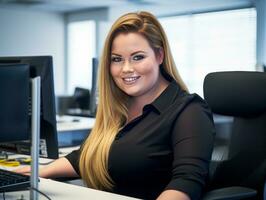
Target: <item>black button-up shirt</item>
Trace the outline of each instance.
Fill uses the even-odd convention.
[[[142,115],[138,117],[129,123],[118,133],[116,138],[111,147],[108,164],[109,173],[115,184],[113,191],[115,193],[145,199],[156,199],[164,190],[171,189],[181,191],[189,195],[191,199],[199,199],[203,189],[208,172],[208,167],[213,145],[214,127],[211,113],[205,101],[195,94],[189,94],[181,90],[176,82],[172,80],[169,85],[153,103],[144,106]],[[79,173],[78,164],[79,151],[75,151],[66,156],[76,171]]]

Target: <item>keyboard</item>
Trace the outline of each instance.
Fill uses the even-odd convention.
[[[25,175],[2,169],[0,169],[0,193],[5,192],[22,190],[27,189],[29,186],[30,188],[30,176]]]

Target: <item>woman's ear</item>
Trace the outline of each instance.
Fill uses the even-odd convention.
[[[164,57],[164,53],[163,48],[159,48],[157,55],[157,61],[159,64],[159,65],[163,63]]]

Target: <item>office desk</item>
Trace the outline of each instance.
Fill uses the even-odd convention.
[[[115,194],[96,190],[84,187],[77,186],[65,183],[54,181],[53,180],[40,178],[39,186],[39,190],[44,193],[53,200],[133,200],[137,198],[134,198]],[[5,193],[5,196],[6,200],[17,200],[21,198],[21,195],[23,195],[25,200],[30,198],[29,197],[29,191],[21,191],[17,192],[13,192]],[[40,200],[46,200],[47,198],[40,194],[39,197]],[[0,195],[0,199],[4,199],[2,195]]]
[[[74,116],[62,115],[64,116],[57,116],[57,131],[62,132],[72,130],[90,129],[92,128],[95,122],[95,118],[82,117],[78,117]]]
[[[62,147],[76,146],[80,145],[90,132],[95,122],[95,118],[82,117],[70,116],[65,115],[63,116],[57,116],[57,122],[58,140],[58,144],[59,148]]]

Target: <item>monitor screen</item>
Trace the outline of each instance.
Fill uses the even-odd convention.
[[[92,66],[92,85],[90,97],[90,105],[89,109],[94,117],[96,115],[97,105],[97,85],[98,69],[98,60],[97,58],[93,58],[92,63],[93,63]]]
[[[28,64],[30,67],[30,77],[41,76],[41,108],[40,129],[41,127],[40,136],[40,156],[43,157],[54,158],[58,158],[58,141],[56,125],[55,97],[54,91],[53,68],[53,63],[52,56],[31,56],[27,57],[0,57],[0,64]],[[18,142],[1,144],[0,148],[6,150],[16,151],[16,153],[30,154],[30,145],[29,141],[22,141]]]
[[[28,110],[29,110],[29,88],[30,84],[29,71],[29,65],[23,64],[9,64],[1,65],[0,63],[0,92],[1,96],[0,101],[0,143],[13,141],[24,140],[29,139],[30,135]]]

